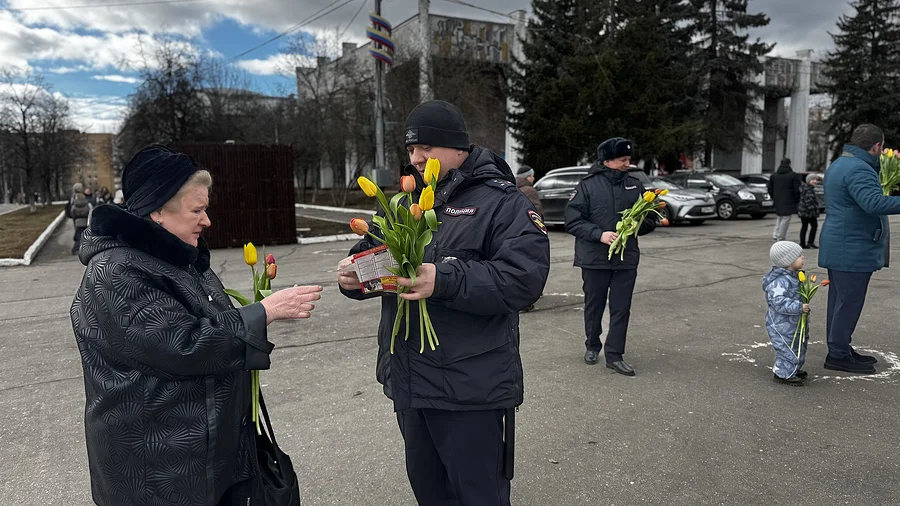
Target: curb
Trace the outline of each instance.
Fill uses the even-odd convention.
[[[33,259],[51,236],[63,221],[65,217],[65,211],[61,211],[59,215],[54,220],[41,234],[37,239],[26,251],[23,258],[6,258],[0,259],[0,267],[17,266],[28,266],[32,264]]]
[[[0,212],[0,216],[2,216],[28,207],[23,205],[24,206],[17,207],[6,211]]]
[[[345,213],[349,214],[354,213],[358,214],[361,213],[373,215],[375,214],[375,210],[366,210],[347,208],[324,206],[305,204],[295,204],[295,208],[318,210]]]
[[[357,240],[361,237],[355,234],[343,234],[339,235],[321,236],[304,238],[298,237],[297,240],[300,245],[318,244],[323,243],[343,241]]]

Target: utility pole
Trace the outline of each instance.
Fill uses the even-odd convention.
[[[431,29],[429,19],[429,0],[419,0],[420,43],[422,51],[420,55],[419,66],[420,103],[433,99],[433,94],[430,86],[431,66]]]
[[[385,169],[386,162],[385,157],[384,120],[383,115],[384,109],[383,105],[384,99],[383,80],[384,82],[384,63],[380,60],[376,59],[375,66],[375,136],[376,146],[375,169],[377,171]],[[375,4],[375,13],[381,17],[381,0],[374,0]]]

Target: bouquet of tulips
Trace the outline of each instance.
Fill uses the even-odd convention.
[[[623,216],[616,226],[616,231],[617,237],[610,246],[609,251],[608,259],[611,259],[614,254],[618,254],[623,261],[626,244],[630,236],[636,235],[647,216],[651,213],[655,213],[661,220],[661,224],[668,227],[669,221],[658,211],[666,206],[666,203],[660,200],[659,197],[668,193],[668,190],[646,191],[641,198],[637,200],[631,208],[621,212]]]
[[[427,185],[421,193],[417,203],[412,203],[412,195],[416,189],[416,182],[414,176],[403,176],[400,183],[401,191],[388,202],[381,189],[370,180],[364,177],[358,178],[358,184],[366,195],[377,199],[383,211],[383,216],[375,216],[371,219],[380,229],[383,239],[371,233],[365,220],[358,218],[351,220],[351,230],[361,236],[367,235],[379,242],[387,245],[392,256],[399,267],[388,267],[391,273],[411,279],[415,283],[418,269],[423,263],[425,247],[430,244],[439,224],[434,210],[435,190],[440,172],[440,162],[436,159],[428,159],[423,180]],[[426,338],[432,351],[440,344],[429,316],[425,299],[420,299],[419,306],[420,353],[424,352]],[[401,324],[405,321],[405,339],[408,340],[410,329],[409,301],[398,297],[398,309],[392,331],[391,346],[391,353],[393,353],[395,340],[400,331]],[[407,292],[408,288],[398,286],[398,294]]]
[[[258,256],[257,250],[252,242],[244,245],[244,261],[251,269],[253,280],[253,299],[248,298],[238,291],[226,288],[225,292],[243,306],[247,306],[253,303],[262,301],[266,297],[272,294],[271,281],[276,277],[277,269],[274,256],[270,254],[265,256],[265,266],[261,272],[257,272],[256,267]],[[255,370],[251,372],[251,405],[252,420],[256,426],[258,434],[262,434],[259,413],[259,394],[260,388],[259,371]]]
[[[900,152],[896,152],[892,149],[885,149],[880,158],[880,181],[883,191],[883,195],[887,196],[900,187]]]
[[[803,304],[809,304],[819,288],[822,286],[828,286],[829,280],[824,280],[821,285],[816,284],[817,278],[814,274],[808,276],[802,271],[798,271],[798,277],[800,284],[799,293]],[[797,345],[797,355],[799,356],[802,348],[802,344],[808,337],[808,313],[802,312],[798,325],[793,337],[791,347],[793,349],[795,342]]]

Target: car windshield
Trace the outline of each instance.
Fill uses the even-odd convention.
[[[636,170],[629,170],[629,175],[636,178],[643,184],[647,186],[651,185],[651,181],[647,175],[643,170],[638,169]]]
[[[651,180],[651,184],[654,188],[674,190],[682,189],[684,188],[675,183],[665,179],[655,178]]]
[[[731,176],[718,174],[711,174],[707,176],[709,180],[718,186],[740,186],[745,185],[741,181]]]

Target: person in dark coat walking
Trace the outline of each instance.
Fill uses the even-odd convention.
[[[790,159],[784,158],[776,172],[772,174],[767,184],[769,194],[773,200],[777,218],[773,236],[774,241],[785,241],[789,230],[792,216],[798,212],[798,205],[800,197],[800,177],[792,170]]]
[[[805,182],[801,187],[799,204],[798,205],[798,215],[801,219],[800,246],[804,248],[816,249],[815,239],[818,227],[819,206],[815,188],[821,181],[820,175],[810,174],[805,177]],[[807,231],[810,233],[807,237]]]
[[[543,217],[543,210],[539,195],[533,185],[535,180],[534,171],[530,166],[524,165],[518,169],[516,176],[516,185],[521,192],[526,195],[542,219]]]
[[[272,344],[267,341],[266,326],[275,320],[309,318],[322,287],[297,287],[276,292],[262,302],[235,309],[210,265],[210,253],[200,233],[211,224],[206,213],[211,177],[189,157],[156,145],[140,151],[124,169],[123,182],[128,207],[105,205],[95,208],[79,256],[87,268],[71,308],[71,320],[82,362],[86,397],[84,422],[93,501],[100,506],[230,506],[248,504],[257,470],[251,413],[251,370],[269,369]]]
[[[886,267],[886,253],[889,248],[887,215],[900,215],[900,197],[883,195],[879,180],[880,158],[884,143],[884,135],[881,129],[873,125],[861,125],[854,130],[850,143],[844,146],[842,155],[826,170],[824,181],[826,214],[820,237],[819,266],[828,269],[829,286],[826,325],[828,352],[824,365],[825,369],[864,374],[875,374],[876,357],[859,354],[851,345],[853,335],[863,310],[869,282],[873,273]]]
[[[583,286],[585,297],[585,363],[592,365],[598,363],[598,355],[603,347],[601,340],[603,315],[608,300],[610,312],[610,326],[605,345],[605,365],[622,375],[633,376],[635,371],[623,358],[640,253],[637,236],[627,242],[623,259],[616,255],[609,259],[609,247],[617,238],[616,225],[621,218],[621,212],[633,206],[646,190],[640,181],[628,173],[633,147],[631,141],[618,137],[604,141],[598,148],[598,162],[592,166],[587,177],[578,184],[565,212],[566,231],[576,237],[574,266],[582,268]],[[647,217],[637,234],[644,235],[656,229],[656,220]]]
[[[414,301],[424,299],[440,343],[436,350],[419,351],[419,325],[411,325],[409,341],[397,337],[393,355],[390,351],[392,329],[397,309],[397,295],[382,294],[376,377],[393,403],[405,445],[407,474],[416,499],[422,505],[510,506],[511,447],[504,445],[504,432],[511,434],[514,409],[523,402],[523,375],[519,347],[519,311],[540,298],[549,273],[549,241],[546,228],[527,198],[517,189],[511,169],[499,156],[470,143],[461,112],[450,103],[434,100],[419,105],[410,113],[405,125],[405,142],[411,164],[403,171],[418,181],[414,201],[425,186],[422,177],[428,158],[440,160],[441,167],[434,205],[440,225],[428,247],[416,282],[401,278],[397,282],[412,289],[401,297]],[[341,292],[352,299],[366,299],[355,273],[339,273]],[[365,238],[351,249],[351,255],[378,246],[378,242]],[[418,304],[411,304],[410,321],[417,321]],[[378,236],[377,224],[370,228]]]

